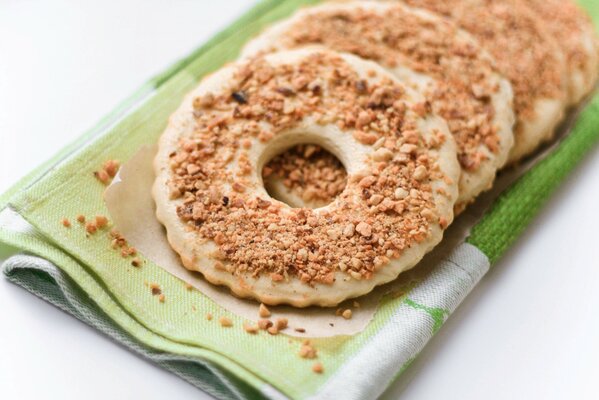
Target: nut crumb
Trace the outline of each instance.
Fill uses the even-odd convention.
[[[211,313],[207,313],[206,315],[206,319],[209,321],[211,321],[213,319],[213,315]]]
[[[279,331],[277,327],[278,326],[272,326],[268,328],[267,327],[267,332],[272,335],[276,335],[280,332]]]
[[[92,234],[96,233],[97,229],[97,227],[95,223],[93,222],[88,222],[85,227],[87,233]]]
[[[316,362],[318,363],[313,364],[312,369],[312,371],[319,374],[323,373],[324,369],[322,364],[320,362]]]
[[[342,317],[347,320],[351,319],[352,317],[352,310],[348,309],[347,309],[342,312]]]
[[[104,163],[103,167],[104,171],[112,178],[115,177],[116,174],[120,165],[119,161],[115,160],[108,160]]]
[[[76,217],[76,218],[79,223],[84,223],[86,220],[84,215],[80,214]]]
[[[259,307],[259,316],[262,318],[267,318],[271,316],[271,313],[269,309],[262,303],[261,303]]]
[[[262,319],[258,321],[258,327],[262,330],[266,330],[271,327],[273,326],[273,325],[272,321],[266,319]]]
[[[142,261],[140,260],[142,259],[140,259],[136,257],[137,258],[135,258],[131,261],[131,265],[135,267],[137,267],[141,266]]]
[[[102,229],[104,227],[108,224],[108,220],[105,216],[99,215],[98,214],[95,218],[95,225],[96,225],[98,229]]]
[[[152,295],[158,295],[162,294],[162,292],[160,287],[161,286],[156,283],[150,283],[149,286],[151,290]]]
[[[71,223],[67,218],[63,218],[62,223],[63,226],[68,228],[71,227]]]
[[[288,326],[288,322],[287,318],[278,318],[276,321],[275,325],[276,327],[279,331],[282,330],[286,329]]]
[[[224,316],[219,318],[219,322],[222,327],[232,327],[233,325],[233,323],[230,318]]]
[[[260,328],[256,325],[251,324],[247,322],[244,322],[243,324],[243,328],[247,333],[254,334],[258,333],[259,329]]]
[[[304,341],[298,353],[300,357],[308,359],[313,359],[317,357],[317,350],[312,346],[310,340],[305,340],[307,341]]]
[[[100,171],[96,171],[93,173],[97,180],[98,179],[102,184],[106,185],[108,184],[110,180],[110,176],[108,174],[105,170],[98,170]]]

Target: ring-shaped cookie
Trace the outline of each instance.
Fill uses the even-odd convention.
[[[424,10],[407,7],[397,3],[385,3],[353,1],[345,3],[330,3],[302,9],[291,17],[270,27],[247,45],[242,52],[242,57],[250,57],[258,54],[316,44],[325,46],[333,50],[351,53],[377,62],[407,84],[411,84],[429,100],[433,111],[446,120],[457,144],[462,173],[459,184],[458,210],[462,209],[482,192],[490,188],[498,169],[504,165],[514,142],[513,133],[514,115],[512,105],[512,91],[510,83],[498,73],[491,58],[471,36],[451,22]],[[283,185],[270,182],[276,191],[293,199],[293,193],[286,194]]]
[[[153,189],[158,218],[166,228],[169,242],[188,269],[199,271],[212,283],[227,285],[236,295],[254,298],[269,304],[285,303],[300,307],[311,305],[330,306],[370,291],[376,286],[395,279],[399,273],[413,266],[441,240],[443,231],[452,220],[459,173],[455,143],[443,120],[431,114],[422,96],[402,84],[378,65],[350,55],[315,49],[304,49],[273,54],[247,62],[234,63],[206,78],[171,117],[169,124],[161,138],[154,165],[157,177]],[[338,156],[348,171],[348,183],[345,189],[331,204],[318,209],[293,208],[269,197],[263,186],[260,171],[266,161],[284,148],[306,142],[319,144]]]

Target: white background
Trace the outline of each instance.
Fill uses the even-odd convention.
[[[597,379],[599,368],[599,149],[594,149],[508,254],[488,274],[409,369],[383,397],[387,398],[430,399],[436,398],[455,399],[584,399],[599,398]],[[77,1],[1,0],[0,11],[0,191],[4,191],[19,178],[90,127],[140,85],[203,42],[246,10],[254,1],[131,0]],[[0,399],[64,398],[111,399],[195,399],[207,397],[187,383],[139,358],[78,321],[0,278]]]

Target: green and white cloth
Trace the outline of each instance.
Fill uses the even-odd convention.
[[[249,335],[241,329],[222,329],[218,324],[205,321],[206,313],[229,316],[237,327],[242,326],[242,319],[225,311],[201,292],[187,290],[182,282],[148,260],[142,268],[136,268],[109,247],[105,235],[86,236],[77,222],[68,230],[59,223],[65,216],[108,214],[102,199],[103,185],[91,178],[93,172],[107,159],[128,160],[142,144],[154,144],[164,128],[169,115],[201,77],[235,58],[244,41],[269,23],[288,15],[300,6],[318,2],[309,0],[265,0],[204,46],[147,84],[94,128],[30,174],[0,198],[0,258],[10,256],[2,267],[8,279],[50,302],[217,398],[230,399],[267,398],[317,398],[364,399],[379,396],[409,364],[491,266],[519,236],[554,191],[599,139],[599,96],[593,98],[580,115],[570,134],[546,157],[506,190],[471,231],[468,237],[434,266],[410,281],[401,295],[384,297],[374,318],[365,330],[357,335],[314,339],[320,361],[325,367],[324,374],[314,374],[310,367],[313,361],[300,359],[289,347],[300,349],[301,339],[284,336]],[[150,293],[144,282],[159,282],[168,300],[161,304]],[[599,22],[599,5],[592,0],[582,2]]]

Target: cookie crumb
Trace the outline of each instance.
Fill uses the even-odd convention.
[[[269,309],[262,303],[261,303],[259,307],[259,316],[262,318],[267,318],[271,316],[271,313]]]
[[[230,318],[224,316],[219,318],[219,322],[222,327],[232,327],[233,325],[233,323]]]
[[[299,333],[304,333],[307,331],[303,328],[295,328],[294,330]]]
[[[286,329],[288,325],[288,321],[287,318],[278,318],[275,325],[278,331]]]
[[[76,217],[76,218],[79,223],[85,223],[86,220],[84,215],[80,214]]]
[[[95,223],[93,222],[88,222],[85,227],[87,233],[92,234],[96,233],[97,229],[97,227]]]
[[[312,369],[312,371],[319,374],[323,373],[324,369],[322,364],[320,362],[316,362],[318,363],[313,364]]]
[[[250,334],[254,334],[258,333],[259,329],[260,328],[256,325],[251,324],[247,322],[244,322],[243,324],[243,328],[245,331],[246,332]]]
[[[141,266],[142,261],[137,257],[133,259],[131,263],[132,266],[137,267]]]
[[[106,185],[109,183],[110,179],[110,177],[106,171],[102,169],[103,170],[95,171],[93,173],[97,180],[98,179],[102,184]]]
[[[192,291],[193,287],[190,283],[186,283],[185,286],[186,289],[190,291],[191,289]]]
[[[102,229],[104,227],[108,224],[108,220],[105,216],[101,215],[97,215],[95,218],[95,225],[96,225],[98,229]]]
[[[267,327],[267,332],[272,335],[277,335],[279,332],[278,327],[273,325],[268,328]]]
[[[150,287],[152,295],[154,295],[154,296],[162,294],[162,292],[160,287],[161,286],[156,283],[150,283],[149,287]]]
[[[161,303],[164,303],[165,299],[165,295],[164,294],[160,294],[158,298]]]
[[[62,225],[67,228],[71,227],[71,223],[67,218],[63,218],[62,221]]]
[[[299,356],[303,358],[309,359],[313,359],[317,357],[317,350],[314,348],[309,340],[305,340],[302,345],[298,353]]]
[[[354,301],[353,303],[353,307],[356,308],[360,308],[361,305],[360,304],[358,301]]]
[[[213,315],[211,313],[207,313],[206,315],[206,319],[209,321],[211,321],[213,319]]]
[[[273,325],[272,321],[266,319],[262,319],[258,321],[258,327],[262,330],[266,330],[271,327],[273,326]]]
[[[103,169],[111,178],[115,177],[120,165],[119,161],[115,160],[108,160],[103,164]]]
[[[352,311],[351,309],[347,309],[342,312],[342,317],[347,320],[351,319],[352,317]]]

